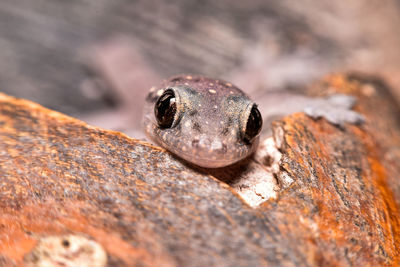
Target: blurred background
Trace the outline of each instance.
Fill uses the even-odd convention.
[[[15,96],[32,100],[48,107],[105,128],[121,130],[137,138],[143,100],[147,90],[169,76],[184,73],[202,74],[231,81],[252,95],[261,91],[300,88],[330,72],[358,71],[381,76],[395,88],[400,88],[400,0],[343,1],[311,0],[298,1],[246,0],[175,0],[167,1],[145,0],[84,0],[80,1],[42,0],[2,0],[0,4],[0,91]],[[400,89],[391,92],[400,100]]]

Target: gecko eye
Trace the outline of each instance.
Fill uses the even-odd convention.
[[[262,117],[260,112],[257,107],[258,106],[254,104],[251,109],[250,114],[247,121],[244,136],[244,140],[249,143],[250,141],[260,133],[262,126]]]
[[[156,119],[159,126],[163,128],[171,128],[173,125],[175,117],[175,115],[177,111],[177,106],[175,94],[173,90],[169,89],[168,89],[164,91],[164,92],[158,99],[155,105],[154,110]]]

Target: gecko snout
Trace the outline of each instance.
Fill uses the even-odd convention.
[[[204,153],[208,152],[209,154],[221,152],[222,153],[226,153],[227,149],[227,145],[221,139],[217,138],[200,137],[192,140],[192,148],[198,150],[202,151]]]
[[[236,162],[240,159],[247,155],[247,151],[243,150],[238,150],[235,146],[230,146],[225,142],[219,138],[209,138],[206,137],[202,138],[196,138],[191,141],[191,149],[184,149],[178,153],[183,158],[197,165],[208,168],[217,168],[226,166],[232,164]]]

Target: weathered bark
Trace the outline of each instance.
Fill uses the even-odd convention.
[[[80,121],[46,109],[31,102],[0,94],[0,265],[7,265],[39,262],[44,254],[38,251],[38,245],[50,236],[59,236],[60,244],[67,250],[77,241],[67,235],[93,240],[106,251],[109,266],[139,265],[150,266],[257,266],[261,265],[294,266],[328,265],[353,266],[400,265],[400,209],[400,165],[400,134],[399,111],[383,84],[363,77],[334,75],[314,86],[311,91],[322,93],[333,90],[355,95],[360,99],[356,109],[367,117],[367,123],[361,126],[347,125],[342,130],[322,120],[314,121],[299,112],[274,123],[275,138],[281,143],[280,150],[283,155],[277,179],[279,188],[277,199],[272,199],[253,209],[245,203],[230,186],[208,174],[206,170],[195,170],[161,149],[118,133],[92,127]]]

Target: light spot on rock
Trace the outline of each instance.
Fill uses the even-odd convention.
[[[107,262],[107,257],[106,253],[100,244],[88,238],[77,235],[62,235],[58,236],[46,236],[39,239],[37,245],[29,254],[25,255],[24,260],[25,265],[31,267],[63,266],[100,267],[106,266]]]

